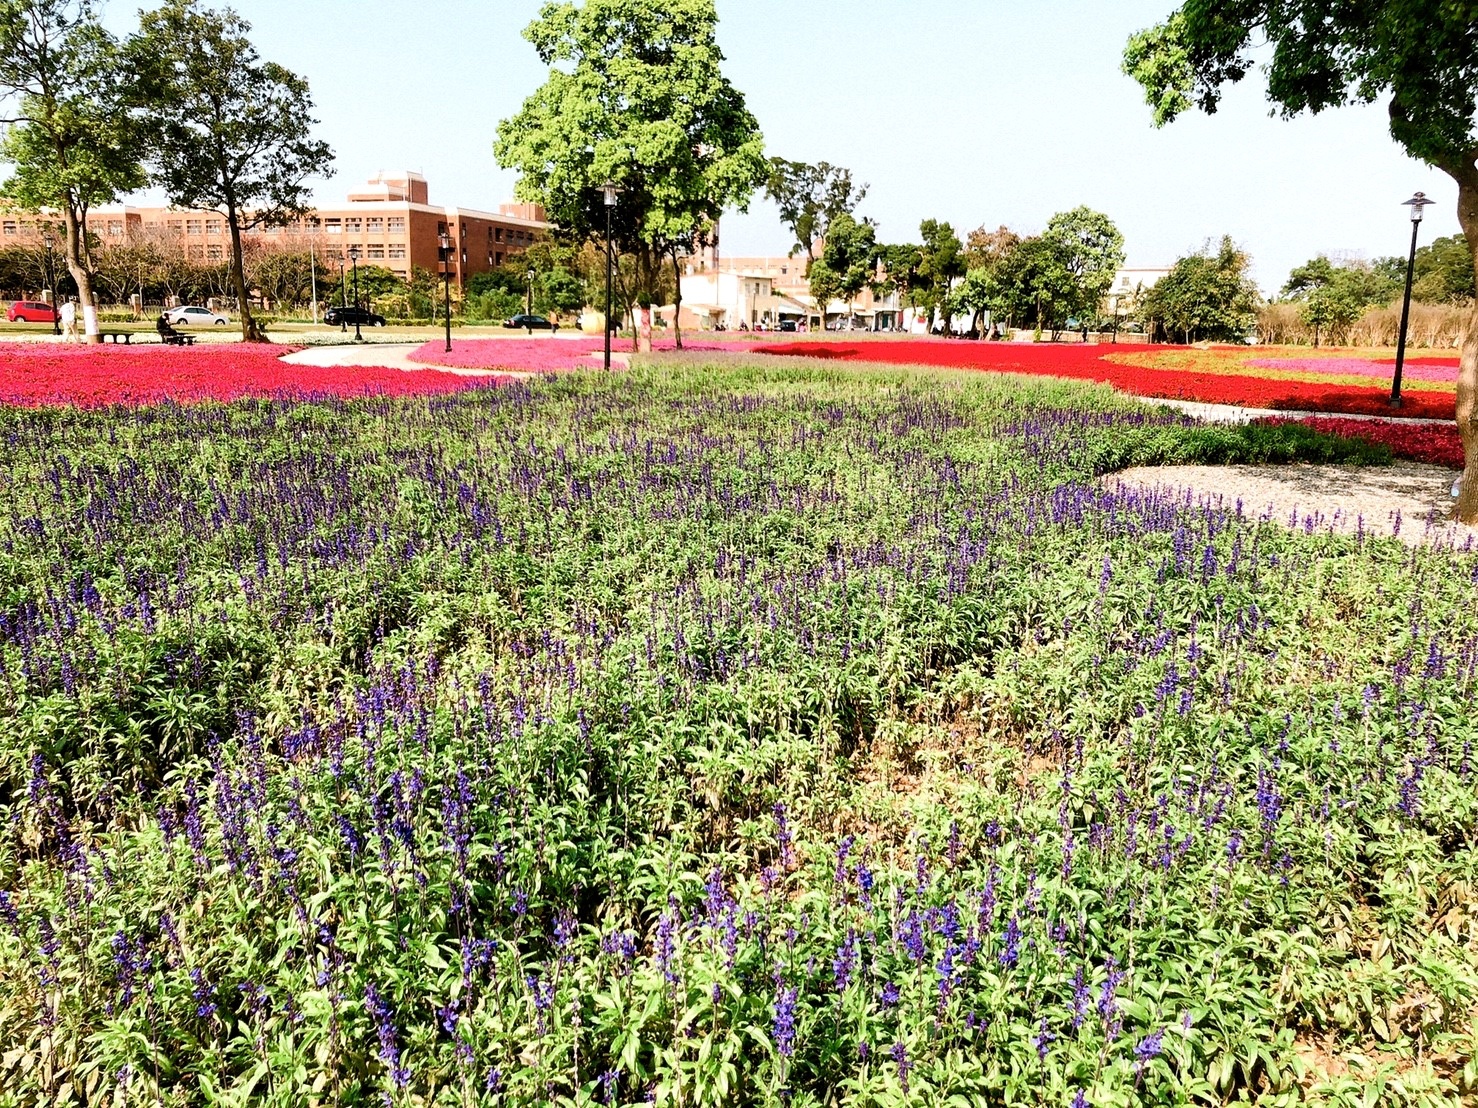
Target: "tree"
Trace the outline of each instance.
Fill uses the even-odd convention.
[[[852,327],[853,301],[876,275],[877,247],[874,228],[868,220],[858,221],[848,214],[842,213],[833,220],[828,230],[821,261],[834,277],[836,296],[848,302],[848,330]]]
[[[986,284],[985,303],[994,318],[1006,320],[1010,327],[1020,321],[1031,320],[1038,331],[1051,330],[1054,341],[1079,299],[1078,286],[1065,264],[1062,245],[1042,235],[1023,239],[1008,251],[989,272]]]
[[[1075,318],[1081,326],[1098,317],[1102,302],[1112,283],[1114,274],[1124,262],[1123,236],[1109,217],[1084,206],[1052,216],[1042,237],[1050,247],[1067,278],[1064,297],[1059,310],[1066,313],[1063,322],[1069,317]]]
[[[1475,293],[1475,274],[1467,244],[1463,237],[1455,235],[1437,239],[1416,251],[1413,267],[1413,298],[1430,303],[1463,303],[1473,300]],[[1377,259],[1373,268],[1392,284],[1399,296],[1405,278],[1407,259],[1399,257]]]
[[[86,219],[89,210],[145,183],[133,122],[125,106],[118,44],[99,24],[91,0],[0,0],[0,102],[0,124],[6,128],[0,147],[0,159],[13,164],[14,174],[0,186],[0,193],[28,210],[57,209],[64,227],[64,260],[81,300],[86,341],[100,342]]]
[[[964,247],[949,223],[928,219],[921,223],[920,232],[923,242],[919,249],[915,303],[932,313],[936,308],[941,310],[943,331],[946,337],[951,334],[951,322],[948,310],[948,300],[955,280],[965,274]]]
[[[1022,242],[1021,236],[1003,225],[991,232],[983,225],[967,235],[964,255],[967,271],[964,279],[957,288],[949,310],[952,315],[968,312],[972,315],[971,331],[983,333],[985,315],[992,310],[992,277],[999,266]]]
[[[262,225],[283,224],[306,213],[310,201],[307,179],[327,172],[334,156],[327,144],[310,136],[313,106],[306,81],[278,64],[262,61],[248,37],[252,26],[229,8],[213,12],[194,0],[172,0],[141,17],[141,29],[128,46],[138,80],[138,103],[149,106],[155,181],[178,207],[221,211],[230,234],[230,272],[245,341],[266,341],[251,314],[243,251],[243,231]]]
[[[1253,325],[1258,298],[1256,288],[1248,275],[1250,259],[1246,253],[1238,249],[1229,236],[1224,236],[1215,252],[1208,244],[1203,250],[1179,259],[1169,273],[1153,286],[1144,296],[1141,310],[1150,330],[1156,322],[1169,334],[1183,338],[1187,344],[1196,341],[1241,341]]]
[[[512,118],[501,122],[494,152],[501,165],[519,171],[518,196],[543,204],[564,237],[575,242],[603,240],[607,213],[597,186],[612,179],[623,189],[612,215],[615,242],[632,263],[621,267],[619,286],[625,302],[643,310],[636,340],[637,349],[650,348],[650,310],[664,284],[664,264],[676,286],[682,254],[732,206],[744,210],[769,173],[759,128],[742,95],[721,73],[723,57],[716,40],[717,15],[713,0],[565,0],[547,3],[523,34],[550,70],[548,78]]]
[[[1473,0],[1409,0],[1331,5],[1299,0],[1188,0],[1160,25],[1130,37],[1122,68],[1143,86],[1157,126],[1166,124],[1193,106],[1214,113],[1226,84],[1237,82],[1254,67],[1249,51],[1260,41],[1273,47],[1266,66],[1268,97],[1286,118],[1354,103],[1386,102],[1391,135],[1408,153],[1447,173],[1458,185],[1457,215],[1467,244],[1470,266],[1478,273],[1478,69],[1478,7]],[[1457,382],[1457,424],[1467,463],[1460,487],[1458,518],[1478,523],[1478,308],[1475,304]]]
[[[765,186],[766,195],[778,206],[782,222],[796,236],[791,255],[804,252],[812,263],[816,260],[815,243],[826,239],[830,227],[839,217],[852,215],[867,193],[869,185],[854,186],[851,170],[824,163],[809,164],[775,157],[770,160],[769,176]]]

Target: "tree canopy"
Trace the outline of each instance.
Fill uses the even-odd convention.
[[[561,233],[579,242],[604,235],[606,212],[597,186],[612,179],[623,189],[613,215],[613,234],[622,251],[633,255],[634,265],[623,268],[621,284],[628,303],[645,307],[656,301],[663,258],[676,270],[680,253],[711,228],[726,208],[744,209],[769,174],[760,130],[742,95],[722,73],[714,0],[570,0],[547,4],[523,33],[550,71],[546,82],[526,100],[517,114],[501,123],[494,151],[501,165],[519,171],[519,197],[542,203]]]
[[[263,61],[248,36],[252,26],[231,9],[210,10],[196,0],[172,0],[141,18],[141,29],[128,46],[138,80],[139,104],[168,106],[149,115],[155,181],[178,207],[220,210],[225,216],[230,238],[230,265],[244,339],[257,342],[262,338],[251,313],[244,269],[242,231],[256,225],[281,223],[308,210],[310,198],[307,179],[327,172],[334,156],[327,144],[311,136],[313,106],[306,80],[277,64]]]
[[[826,239],[833,222],[843,216],[851,216],[867,194],[868,184],[854,185],[851,170],[824,162],[811,164],[777,158],[771,158],[769,174],[765,187],[766,194],[778,207],[781,221],[795,236],[792,254],[804,252],[810,260],[815,261],[815,244]]]
[[[0,194],[29,210],[57,209],[64,232],[64,257],[83,307],[83,318],[89,341],[98,341],[98,323],[92,283],[93,260],[85,229],[87,211],[145,183],[138,132],[126,107],[124,87],[127,67],[120,63],[118,44],[100,24],[91,0],[0,0],[0,142],[0,160],[10,163],[13,171],[0,187]]]
[[[1147,322],[1160,324],[1172,338],[1190,343],[1197,341],[1242,341],[1253,326],[1258,298],[1256,287],[1248,275],[1250,257],[1225,235],[1214,250],[1209,244],[1202,250],[1179,259],[1169,273],[1146,292],[1142,304],[1142,313]]]

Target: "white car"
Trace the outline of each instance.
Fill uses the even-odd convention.
[[[225,315],[200,306],[184,306],[167,311],[164,315],[171,326],[187,325],[209,325],[224,326],[230,323],[229,318]]]

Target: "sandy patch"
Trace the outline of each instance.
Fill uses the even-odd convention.
[[[1134,468],[1099,478],[1101,487],[1143,490],[1160,489],[1186,503],[1239,511],[1248,517],[1271,520],[1296,529],[1397,537],[1407,542],[1478,548],[1478,529],[1450,521],[1454,502],[1449,492],[1457,473],[1447,468],[1408,461],[1398,461],[1389,466],[1284,465],[1178,466]]]

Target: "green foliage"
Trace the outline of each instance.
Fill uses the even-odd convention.
[[[1471,254],[1463,235],[1440,237],[1416,250],[1413,267],[1413,298],[1419,302],[1460,304],[1473,301],[1475,294],[1475,276]],[[1394,289],[1393,296],[1400,295],[1406,274],[1407,259],[1395,257],[1377,259],[1372,268],[1383,282]]]
[[[1229,236],[1224,236],[1215,252],[1209,244],[1201,251],[1178,260],[1172,270],[1144,295],[1140,310],[1144,321],[1159,324],[1173,337],[1189,343],[1196,341],[1241,341],[1255,322],[1258,294],[1247,273],[1250,262],[1248,255],[1236,247]]]
[[[830,228],[839,217],[852,215],[867,193],[868,185],[854,185],[851,170],[824,162],[811,164],[774,157],[769,160],[769,176],[765,186],[766,196],[777,205],[782,223],[790,229],[795,238],[792,254],[804,252],[810,260],[815,261],[815,245],[828,239]]]
[[[138,128],[126,105],[125,72],[115,39],[102,27],[89,0],[0,0],[0,101],[10,101],[0,120],[0,160],[13,166],[11,174],[0,186],[0,195],[29,211],[60,210],[65,264],[84,304],[96,304],[91,285],[93,262],[85,230],[86,212],[144,184]]]
[[[1111,285],[1115,273],[1125,260],[1123,235],[1109,217],[1084,206],[1054,215],[1049,221],[1043,236],[1065,278],[1058,308],[1061,318],[1069,317],[1080,323],[1097,319],[1100,304]]]
[[[275,63],[262,61],[248,36],[252,26],[231,9],[211,10],[197,0],[169,0],[161,8],[142,14],[140,30],[129,42],[128,51],[136,82],[134,93],[139,110],[147,112],[154,181],[177,207],[223,211],[230,231],[230,265],[245,340],[259,340],[250,309],[240,231],[248,227],[284,222],[307,211],[311,197],[307,181],[328,171],[334,158],[327,144],[310,136],[313,106],[306,80]]]
[[[714,225],[726,208],[744,209],[769,172],[758,125],[739,91],[721,74],[714,0],[587,0],[546,4],[524,34],[551,73],[544,85],[526,100],[518,113],[500,124],[494,151],[501,165],[520,172],[519,196],[543,203],[555,224],[572,240],[584,241],[604,235],[607,213],[597,186],[612,179],[624,190],[613,213],[615,240],[635,263],[626,290],[631,304],[657,303],[663,261]]]
[[[1471,758],[1475,555],[1259,521],[1257,505],[1191,505],[1175,490],[1116,493],[1095,475],[1123,463],[1384,459],[1379,450],[1287,425],[1211,429],[1076,382],[693,360],[425,399],[0,412],[0,857],[0,1096],[9,1108],[63,1104],[626,1105],[993,1105],[1376,1104],[1462,1104],[1474,1098],[1478,809]]]

